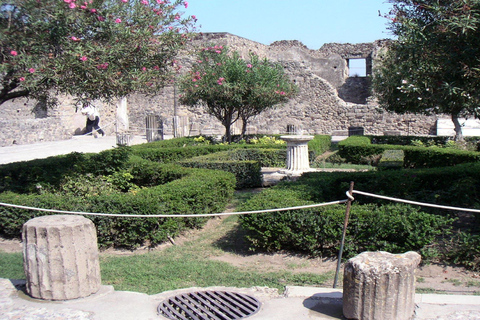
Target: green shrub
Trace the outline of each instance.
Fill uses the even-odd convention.
[[[446,239],[442,244],[441,250],[443,255],[447,261],[465,266],[469,269],[476,271],[480,271],[480,235],[476,234],[472,234],[468,232],[459,231],[454,233],[452,237]]]
[[[450,166],[471,162],[476,162],[480,160],[480,153],[475,151],[460,150],[452,148],[428,147],[404,146],[380,144],[371,144],[368,137],[363,137],[353,136],[339,142],[339,154],[349,162],[358,164],[364,159],[376,155],[381,154],[386,150],[398,149],[403,150],[405,155],[404,160],[404,168],[428,168]]]
[[[380,206],[371,205],[356,205],[352,206],[347,235],[344,248],[345,258],[351,257],[363,251],[370,251],[383,250],[395,253],[399,253],[411,250],[418,250],[434,241],[437,236],[448,231],[451,220],[440,216],[426,213],[407,205],[392,204]],[[262,213],[243,216],[240,218],[241,224],[247,233],[246,237],[252,250],[278,251],[283,250],[299,251],[312,255],[334,256],[339,250],[345,212],[345,206],[336,205],[325,207],[273,213]],[[255,196],[245,203],[241,210],[257,210],[310,204],[310,201],[302,200],[305,196],[304,192],[296,190],[292,191],[274,188]]]
[[[331,136],[325,135],[315,135],[313,139],[308,142],[308,145],[309,151],[313,152],[313,157],[315,158],[320,155],[321,155],[330,149],[331,145]]]
[[[379,160],[378,165],[380,168],[389,169],[393,168],[398,169],[403,167],[404,157],[404,151],[402,150],[385,150],[382,155],[381,159]]]
[[[6,192],[0,194],[1,202],[41,208],[80,212],[94,212],[120,214],[140,214],[144,215],[163,214],[193,214],[219,212],[223,210],[233,194],[235,183],[235,178],[231,173],[220,171],[192,169],[177,167],[172,174],[160,173],[151,177],[156,181],[164,184],[144,188],[129,188],[128,192],[115,191],[109,188],[89,189],[91,182],[88,178],[81,180],[85,175],[71,176],[78,180],[69,180],[68,187],[64,185],[63,192],[38,194],[21,194]],[[155,245],[167,240],[168,236],[175,236],[189,228],[197,228],[203,225],[205,218],[118,218],[95,216],[88,216],[96,223],[99,245],[103,247],[113,246],[133,248],[143,244]],[[29,219],[49,213],[1,206],[0,211],[0,234],[7,237],[19,237],[22,225]],[[150,173],[156,169],[165,170],[173,166],[155,164],[149,165],[143,161],[140,166],[132,169],[133,174],[141,168],[148,168]],[[136,177],[132,175],[133,179],[128,179],[127,183],[141,182],[147,185],[154,185],[146,180],[146,176]],[[75,183],[80,183],[80,189],[75,189]],[[127,173],[119,171],[118,175]],[[117,177],[114,173],[110,178]],[[121,180],[122,185],[127,180]]]
[[[239,161],[225,160],[221,161],[210,160],[199,157],[197,158],[193,158],[179,163],[182,165],[193,168],[203,168],[208,169],[221,170],[233,173],[236,179],[236,189],[260,187],[262,186],[262,177],[260,164],[256,161]]]
[[[275,187],[293,189],[300,188],[310,194],[308,200],[319,202],[330,201],[345,198],[345,193],[349,188],[350,181],[354,181],[356,190],[377,194],[423,202],[470,208],[480,207],[480,163],[470,163],[452,167],[404,170],[368,172],[338,172],[334,173],[324,172],[314,172],[304,173],[295,184],[281,184]],[[385,201],[358,195],[355,201],[363,203],[385,203]]]
[[[64,176],[74,172],[76,165],[85,161],[88,156],[80,153],[72,153],[67,155],[46,158],[29,161],[17,162],[8,164],[0,165],[0,192],[11,191],[19,193],[36,193],[39,186],[47,190],[52,186],[58,186]]]

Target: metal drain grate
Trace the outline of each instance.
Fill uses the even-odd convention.
[[[261,304],[258,300],[253,297],[241,293],[222,291],[200,291],[181,294],[170,298],[162,302],[157,308],[158,313],[170,319],[179,320],[228,320],[243,319],[252,315],[259,311]]]

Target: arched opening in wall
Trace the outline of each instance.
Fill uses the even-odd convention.
[[[366,77],[367,73],[367,69],[366,60],[365,58],[356,58],[352,59],[348,59],[347,62],[349,73],[349,77]]]

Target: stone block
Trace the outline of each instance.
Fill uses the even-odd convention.
[[[421,259],[420,255],[415,252],[409,252],[402,254],[394,254],[380,251],[378,252],[365,252],[349,260],[345,265],[343,287],[343,314],[347,319],[370,320],[383,320],[387,319],[408,320],[413,317],[415,305],[414,301],[415,295],[415,277],[414,272]]]
[[[99,291],[101,281],[97,242],[96,229],[92,221],[82,216],[72,215],[52,215],[34,218],[24,224],[22,232],[24,261],[24,267],[26,278],[26,286],[28,294],[35,298],[47,300],[67,300],[85,297]]]

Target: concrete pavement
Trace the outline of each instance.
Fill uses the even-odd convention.
[[[99,136],[97,139],[92,136],[73,136],[72,139],[58,141],[42,142],[34,144],[16,145],[0,147],[0,164],[4,164],[14,162],[45,158],[52,156],[72,153],[73,152],[89,153],[98,152],[116,147],[116,136]],[[137,144],[146,143],[147,141],[145,136],[134,136],[130,144]]]
[[[24,281],[13,281],[6,279],[0,279],[0,320],[28,319],[103,320],[138,320],[167,319],[157,313],[157,308],[159,304],[169,297],[175,296],[181,293],[208,290],[240,292],[252,296],[261,302],[260,311],[247,319],[256,320],[343,319],[342,310],[342,290],[316,287],[307,287],[287,286],[284,294],[279,295],[276,289],[257,287],[247,289],[218,287],[202,288],[191,288],[165,292],[154,295],[133,292],[115,291],[112,286],[102,286],[99,292],[85,298],[66,301],[45,301],[29,298],[24,291]],[[475,320],[480,319],[480,296],[466,296],[423,294],[416,294],[416,301],[415,320]]]

